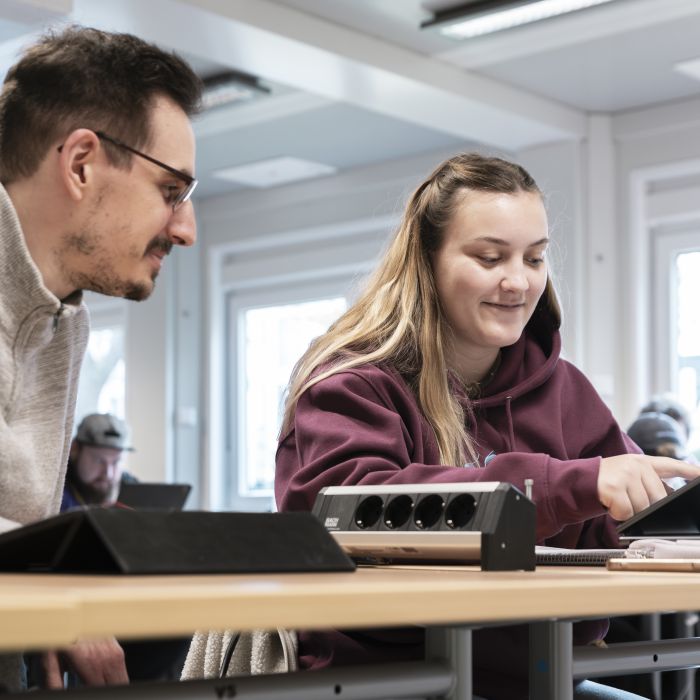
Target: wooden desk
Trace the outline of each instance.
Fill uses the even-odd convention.
[[[359,568],[355,573],[321,574],[106,577],[35,574],[0,574],[0,650],[40,648],[66,645],[80,638],[114,635],[124,639],[188,634],[198,629],[251,629],[285,627],[294,629],[355,628],[415,624],[439,629],[437,636],[430,636],[432,653],[449,658],[453,650],[444,644],[450,633],[459,631],[463,653],[470,651],[469,625],[523,621],[564,621],[587,617],[700,609],[700,575],[687,573],[614,572],[594,567],[550,567],[531,572],[483,572],[473,567],[418,567]],[[464,693],[450,697],[471,697],[470,681]],[[566,653],[566,639],[556,653]]]

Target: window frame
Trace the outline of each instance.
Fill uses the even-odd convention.
[[[226,324],[226,355],[225,428],[223,449],[225,469],[221,476],[222,504],[225,508],[258,512],[275,509],[274,494],[264,495],[240,495],[239,488],[243,466],[241,460],[244,441],[240,437],[245,429],[244,417],[245,394],[240,390],[241,382],[245,369],[242,363],[244,352],[243,314],[250,309],[307,302],[330,298],[345,297],[350,303],[350,292],[354,278],[353,274],[339,277],[271,286],[251,290],[230,290],[225,294]]]
[[[680,387],[678,383],[679,367],[678,359],[674,350],[675,340],[678,336],[678,301],[676,296],[677,282],[677,257],[682,254],[695,252],[700,253],[700,220],[690,220],[671,230],[654,232],[654,243],[653,288],[655,301],[652,326],[654,330],[652,380],[653,393],[669,393],[675,396],[681,396]],[[693,426],[688,442],[688,448],[692,452],[696,451],[700,442],[698,419],[699,410],[696,406],[695,410],[689,409]]]
[[[678,333],[677,322],[678,302],[675,296],[676,259],[678,255],[691,252],[700,252],[700,223],[686,225],[680,230],[655,234],[654,239],[654,303],[653,327],[655,336],[653,345],[654,349],[653,380],[654,393],[668,391],[678,395],[679,388],[677,382],[678,370],[678,363],[673,347]]]
[[[213,511],[235,506],[249,510],[267,510],[273,501],[269,498],[233,499],[227,496],[232,468],[231,457],[227,449],[235,438],[229,436],[231,351],[233,343],[228,328],[230,295],[252,294],[257,299],[268,298],[289,300],[293,291],[310,287],[318,289],[332,283],[330,297],[340,293],[353,297],[356,283],[374,269],[389,236],[399,222],[396,214],[328,222],[296,229],[278,230],[278,219],[269,232],[263,232],[257,219],[254,231],[246,230],[246,220],[239,228],[243,233],[230,240],[231,220],[241,215],[241,211],[229,212],[208,218],[208,234],[218,241],[209,243],[206,264],[207,333],[208,346],[206,356],[206,423],[202,457],[204,466],[200,479],[202,507]],[[274,212],[265,211],[260,213],[268,223]]]

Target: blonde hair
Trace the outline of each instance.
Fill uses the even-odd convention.
[[[534,180],[521,166],[501,159],[466,152],[443,162],[416,190],[409,199],[402,221],[383,258],[358,299],[323,335],[314,340],[295,366],[290,381],[282,425],[282,435],[291,429],[297,401],[306,390],[329,376],[360,365],[385,363],[400,373],[411,388],[425,417],[434,430],[442,465],[460,465],[476,459],[476,451],[465,426],[465,410],[450,390],[446,349],[451,340],[451,330],[442,312],[434,281],[431,257],[439,248],[459,200],[457,196],[464,189],[497,193],[540,192]],[[552,283],[548,277],[545,290],[528,325],[544,325],[551,330],[560,326],[560,309]]]

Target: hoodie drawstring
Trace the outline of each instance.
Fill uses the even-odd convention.
[[[506,396],[505,409],[506,407],[506,414],[508,421],[508,441],[509,439],[508,450],[509,452],[513,452],[515,449],[515,442],[514,427],[511,409],[512,396]]]

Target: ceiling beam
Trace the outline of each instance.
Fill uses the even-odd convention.
[[[282,119],[329,106],[334,103],[327,99],[307,93],[299,92],[294,92],[289,94],[269,96],[259,100],[248,103],[234,103],[204,112],[196,117],[194,121],[194,127],[195,135],[199,138],[215,136],[236,129],[252,126],[258,126],[263,123]]]
[[[304,91],[350,104],[458,137],[511,151],[546,142],[586,137],[585,114],[552,101],[396,46],[382,40],[266,0],[148,0],[122,0],[118,3],[95,3],[90,0],[76,0],[75,19],[87,24],[131,32],[181,51]]]
[[[41,32],[41,28],[70,17],[74,7],[73,0],[1,0],[0,5],[0,21],[7,22],[8,26],[3,39],[0,43],[0,81],[10,67],[15,63],[24,48],[35,42]]]
[[[14,23],[30,25],[40,23],[52,22],[67,16],[73,10],[73,0],[1,0],[0,5],[0,18]]]

